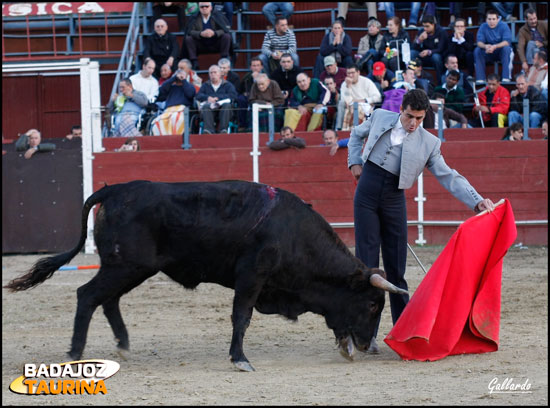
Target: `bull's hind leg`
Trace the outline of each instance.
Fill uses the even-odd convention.
[[[120,297],[118,296],[111,299],[102,304],[104,313],[107,318],[112,329],[117,342],[117,347],[121,350],[129,351],[129,336],[122,317],[119,306]]]
[[[80,358],[85,346],[89,324],[93,314],[99,305],[106,304],[110,314],[109,321],[116,335],[122,335],[121,326],[126,336],[126,342],[128,342],[128,336],[118,306],[118,298],[140,284],[146,279],[157,272],[146,272],[121,266],[102,265],[97,275],[89,282],[78,289],[77,294],[78,300],[71,349],[68,354],[72,358],[76,360]],[[116,324],[114,327],[110,319],[114,319]],[[116,307],[111,303],[116,300]]]

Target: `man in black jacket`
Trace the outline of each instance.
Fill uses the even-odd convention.
[[[289,105],[288,104],[289,96],[292,90],[297,84],[296,78],[303,70],[298,66],[294,65],[294,62],[290,54],[286,53],[281,56],[280,63],[280,67],[273,71],[270,78],[278,83],[285,98],[285,106]]]
[[[165,20],[159,19],[154,22],[154,28],[155,32],[148,36],[145,42],[143,59],[151,58],[155,61],[156,67],[153,75],[158,79],[160,78],[160,69],[162,65],[167,64],[171,67],[172,71],[174,71],[176,59],[179,53],[179,47],[175,36],[168,32],[168,26]]]
[[[441,27],[436,25],[435,17],[431,15],[425,15],[422,20],[422,24],[424,29],[415,39],[412,45],[411,56],[411,60],[415,60],[418,56],[421,59],[423,66],[434,66],[436,70],[436,76],[439,86],[440,84],[440,78],[444,71],[443,62],[443,55],[445,54],[447,45],[447,36],[445,32]]]
[[[526,75],[522,74],[518,74],[516,78],[516,87],[517,89],[511,92],[511,96],[510,107],[508,115],[508,124],[509,126],[517,122],[523,122],[523,99],[529,99],[529,128],[538,128],[547,114],[547,104],[541,94],[536,87],[527,85]]]
[[[188,53],[188,57],[192,62],[194,70],[198,69],[198,65],[197,58],[199,54],[208,53],[214,53],[219,54],[223,58],[228,58],[230,53],[231,41],[231,36],[229,32],[229,25],[225,17],[220,13],[214,10],[211,2],[199,2],[199,13],[193,16],[188,24],[184,42]]]

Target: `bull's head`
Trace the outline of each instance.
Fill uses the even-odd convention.
[[[384,271],[378,269],[362,268],[350,277],[349,283],[352,291],[350,295],[340,307],[338,322],[333,322],[334,326],[330,325],[327,315],[327,323],[334,331],[342,355],[352,361],[355,349],[366,351],[374,334],[377,322],[383,309],[385,301],[385,291],[398,294],[407,294],[408,292],[395,286],[386,280]]]

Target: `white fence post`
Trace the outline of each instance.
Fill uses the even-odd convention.
[[[253,156],[253,181],[259,184],[259,156],[262,154],[259,151],[259,109],[271,109],[273,105],[262,105],[255,103],[252,106],[253,131],[252,134],[252,151],[249,155]]]

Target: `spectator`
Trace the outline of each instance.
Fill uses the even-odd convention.
[[[155,61],[155,69],[154,74],[156,78],[160,78],[160,69],[164,64],[168,64],[173,72],[175,60],[178,56],[179,52],[178,44],[175,36],[168,32],[168,26],[165,20],[159,19],[154,22],[154,32],[146,38],[143,55],[144,59],[151,58]]]
[[[544,139],[548,139],[548,122],[546,118],[543,122],[542,127],[543,140]]]
[[[134,89],[143,92],[147,97],[149,102],[154,102],[158,95],[159,91],[159,84],[157,79],[153,76],[156,66],[155,61],[151,58],[145,58],[143,63],[142,68],[138,73],[131,76],[130,79],[132,82]]]
[[[30,129],[25,133],[20,135],[18,139],[15,143],[16,151],[25,151],[24,156],[25,159],[29,159],[37,152],[49,152],[55,150],[56,145],[52,143],[41,143],[41,133],[36,129]]]
[[[512,22],[517,21],[517,18],[512,15],[515,4],[515,2],[503,2],[505,3],[497,2],[491,2],[492,5],[498,12],[506,22]]]
[[[137,138],[133,137],[127,139],[121,147],[117,149],[115,149],[115,152],[135,152],[140,151],[140,144]]]
[[[114,120],[114,136],[130,137],[141,136],[141,134],[136,127],[141,111],[146,107],[148,103],[147,96],[141,91],[134,90],[131,80],[128,78],[120,80],[119,87],[120,95],[115,93],[107,105],[107,109],[110,113],[115,115]]]
[[[387,69],[383,62],[380,61],[373,64],[373,71],[367,77],[372,80],[377,87],[377,88],[382,95],[387,90],[391,89],[391,83],[394,77],[393,73]]]
[[[184,40],[185,47],[181,51],[187,51],[188,57],[192,63],[192,68],[198,70],[198,55],[206,53],[212,53],[219,54],[223,58],[229,58],[230,50],[232,40],[229,31],[229,24],[224,15],[212,9],[212,2],[199,2],[199,8],[200,12],[193,16],[188,24]],[[182,54],[182,58],[186,56]]]
[[[416,81],[420,84],[422,89],[426,91],[427,95],[432,95],[434,88],[434,80],[432,75],[424,70],[423,69],[423,64],[420,58],[415,59],[410,61],[408,66],[414,70],[415,76]]]
[[[385,46],[384,37],[380,32],[381,24],[376,18],[370,18],[367,25],[368,33],[359,40],[358,53],[361,57],[358,64],[362,72],[371,73],[374,62],[380,61],[383,55]]]
[[[284,126],[280,132],[282,138],[276,141],[271,142],[268,147],[273,150],[282,150],[287,149],[291,147],[298,148],[298,149],[306,147],[306,141],[302,138],[296,137],[292,128],[288,126]]]
[[[323,37],[320,48],[320,52],[317,57],[314,68],[314,77],[319,78],[323,68],[324,57],[332,56],[340,67],[346,67],[353,63],[352,54],[352,44],[351,37],[345,33],[343,25],[341,20],[337,20],[332,23],[331,31]]]
[[[258,74],[264,72],[262,60],[257,57],[251,58],[250,67],[250,72],[247,73],[242,80],[238,89],[238,95],[237,100],[239,124],[239,132],[246,132],[250,130],[248,108],[249,105],[248,100],[251,90],[251,89]],[[290,61],[293,60],[289,57]]]
[[[185,124],[183,110],[192,106],[196,91],[193,85],[186,81],[187,74],[183,69],[178,69],[174,75],[162,85],[159,92],[158,101],[166,101],[164,112],[153,121],[151,133],[156,136],[159,135],[183,135]]]
[[[283,54],[280,60],[280,65],[273,73],[272,71],[271,79],[275,80],[279,85],[282,91],[286,101],[284,105],[288,105],[288,100],[291,92],[297,84],[296,79],[298,75],[303,71],[300,67],[294,64],[294,60],[292,59],[290,54]]]
[[[337,89],[340,90],[341,84],[345,81],[346,77],[346,72],[347,72],[346,68],[342,68],[338,66],[334,57],[329,55],[324,58],[324,64],[325,68],[321,74],[319,79],[324,83],[325,78],[333,78],[336,84]]]
[[[339,148],[347,148],[349,140],[349,138],[341,139],[340,141],[336,131],[331,129],[326,129],[323,134],[323,140],[325,146],[330,146],[329,155],[333,156]]]
[[[519,31],[517,48],[517,52],[522,65],[522,69],[526,74],[529,70],[529,65],[532,65],[534,61],[534,54],[548,48],[548,21],[538,21],[536,10],[530,8],[525,11],[527,17],[527,21],[525,25],[523,25]]]
[[[546,74],[541,84],[541,94],[547,103],[548,101],[548,71],[546,71]]]
[[[73,125],[71,129],[71,133],[65,136],[66,139],[71,140],[74,138],[82,138],[82,129],[80,125]]]
[[[503,128],[506,120],[510,105],[510,95],[507,89],[500,84],[500,79],[498,74],[490,74],[487,78],[487,88],[482,92],[478,94],[480,106],[474,106],[472,114],[473,114],[474,119],[470,120],[469,124],[474,127],[481,127],[481,124],[478,112],[482,112],[482,117],[486,127],[499,127]]]
[[[547,77],[548,72],[547,55],[547,51],[540,51],[535,54],[533,66],[530,68],[527,81],[530,86],[534,86],[541,91],[542,88],[542,83],[545,77]]]
[[[227,81],[233,84],[236,90],[240,88],[240,79],[239,75],[232,71],[231,70],[231,62],[228,58],[223,58],[218,61],[218,66],[220,67],[222,74],[222,79]]]
[[[435,17],[431,15],[425,15],[422,20],[423,30],[416,37],[413,43],[411,53],[411,60],[415,60],[418,56],[424,66],[430,65],[435,67],[437,81],[440,85],[440,79],[443,72],[443,55],[447,49],[447,35],[443,29],[438,25],[436,25]]]
[[[538,128],[542,120],[547,115],[547,105],[539,90],[533,86],[528,86],[527,83],[525,74],[521,73],[516,76],[516,90],[513,90],[510,95],[511,96],[510,109],[508,115],[508,122],[509,126],[515,123],[523,121],[523,103],[524,99],[529,99],[529,128]]]
[[[446,103],[446,107],[460,113],[464,111],[465,95],[464,90],[458,86],[458,82],[460,75],[458,72],[453,70],[448,73],[445,84],[436,88],[435,88],[434,92],[443,95]]]
[[[193,85],[197,93],[202,83],[202,79],[198,75],[192,68],[192,62],[188,59],[181,59],[178,63],[178,69],[185,71],[186,75],[186,80],[192,85]]]
[[[273,29],[267,31],[264,37],[261,53],[259,57],[262,61],[265,71],[269,76],[272,72],[277,69],[280,64],[280,60],[283,54],[287,53],[291,55],[295,65],[299,66],[299,58],[297,52],[297,47],[296,38],[293,32],[288,27],[288,22],[286,18],[282,17],[277,17],[275,20],[275,24]]]
[[[276,17],[275,12],[279,11],[284,19],[287,20],[291,17],[294,11],[293,2],[268,2],[262,7],[262,12],[267,19],[268,19],[272,26],[276,26]]]
[[[458,66],[452,68],[460,72],[458,68],[465,69],[467,70],[469,75],[474,75],[474,50],[475,46],[473,34],[469,31],[467,31],[465,18],[457,18],[453,27],[453,31],[449,36],[447,43],[447,57],[452,54],[457,60]],[[443,76],[441,81],[444,82]],[[447,67],[447,71],[451,68]]]
[[[401,23],[398,17],[395,16],[388,19],[387,26],[388,31],[384,35],[384,41],[386,48],[382,59],[387,68],[394,72],[400,68],[401,70],[405,68],[401,53],[401,45],[404,41],[410,43],[410,38],[407,32],[401,28]]]
[[[275,121],[274,123],[276,132],[281,126],[284,114],[282,107],[284,104],[285,99],[277,82],[269,79],[266,73],[259,73],[256,78],[250,92],[249,103],[251,105],[255,103],[272,105],[274,108]],[[268,116],[267,111],[261,111],[259,116],[260,120],[260,132],[267,128],[268,121],[267,120]]]
[[[517,141],[522,140],[523,138],[523,130],[524,132],[523,126],[521,122],[517,122],[512,124],[507,128],[506,129],[503,138],[500,140]]]
[[[418,23],[418,18],[421,6],[421,2],[411,2],[409,3],[397,3],[400,6],[406,5],[410,4],[411,8],[411,12],[408,21],[408,26],[411,28],[415,28]],[[391,2],[384,2],[384,7],[388,21],[395,16],[395,9],[394,5],[395,3]]]
[[[454,127],[457,128],[468,128],[468,120],[464,115],[445,106],[445,98],[443,94],[436,92],[432,97],[432,99],[441,102],[443,111],[443,129]],[[425,118],[423,122],[423,127],[426,129],[439,129],[439,124],[438,115],[439,105],[431,104],[431,106],[428,110]]]
[[[161,18],[165,14],[177,14],[178,25],[180,33],[184,31],[186,24],[186,16],[185,14],[186,2],[154,2],[152,7],[153,15],[152,20],[156,21]]]
[[[503,67],[502,77],[504,82],[511,82],[513,52],[511,47],[512,37],[510,29],[506,23],[498,20],[498,13],[494,10],[488,10],[486,16],[486,22],[481,25],[477,33],[477,47],[474,52],[476,83],[484,83],[486,76],[486,62],[492,62],[499,61]]]
[[[334,118],[339,100],[339,92],[337,88],[335,83],[334,78],[326,77],[323,82],[330,93],[330,97],[329,101],[327,105],[327,127],[332,129],[335,125]]]
[[[469,82],[465,78],[464,72],[460,71],[458,59],[456,55],[452,54],[448,54],[445,58],[445,64],[446,70],[443,77],[441,78],[441,82],[445,85],[447,76],[451,71],[455,71],[459,73],[459,79],[457,83],[458,87],[463,88],[465,95],[470,95],[474,92]],[[473,55],[472,58],[473,61]]]
[[[377,17],[377,7],[376,2],[338,2],[338,12],[337,19],[341,20],[345,25],[345,23],[349,6],[350,4],[352,8],[367,8],[369,20],[373,18],[376,19]]]
[[[163,64],[160,70],[160,77],[158,81],[159,83],[159,87],[168,79],[172,76],[172,70],[169,64]]]
[[[415,75],[414,69],[412,66],[408,66],[405,70],[402,75],[403,79],[399,81],[395,79],[393,83],[393,89],[403,89],[407,90],[416,89],[422,89],[427,93],[425,86],[426,86],[425,82],[418,80]]]
[[[234,3],[232,2],[214,2],[213,5],[213,10],[223,14],[228,24],[227,28],[230,32],[232,29],[233,21],[234,7]]]
[[[297,77],[297,85],[292,91],[289,102],[289,107],[285,112],[284,126],[289,126],[294,130],[303,130],[312,131],[316,130],[321,127],[322,123],[323,111],[330,99],[330,92],[315,78],[311,78],[305,73],[300,73]]]
[[[357,65],[351,65],[347,71],[347,76],[345,81],[341,88],[340,101],[338,106],[337,129],[348,130],[353,123],[354,102],[358,102],[359,124],[371,113],[374,108],[375,104],[382,102],[382,96],[375,84],[369,79],[360,75],[359,69]]]
[[[204,123],[204,134],[210,134],[215,133],[215,114],[217,113],[219,117],[218,122],[220,133],[227,133],[230,119],[232,102],[237,99],[237,93],[233,85],[229,82],[222,80],[220,68],[216,65],[212,65],[209,69],[209,76],[210,80],[204,83],[196,96],[196,100],[200,103],[200,110]]]

